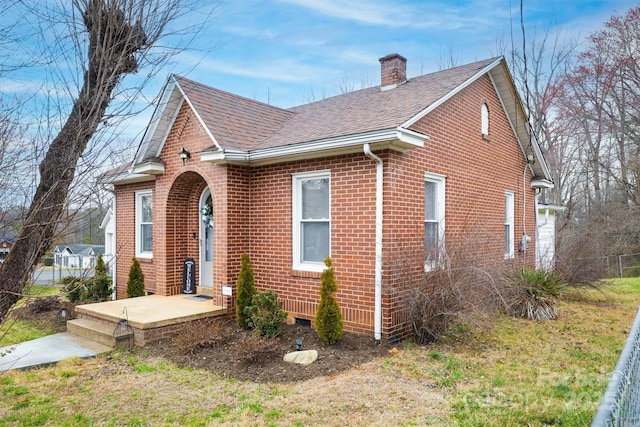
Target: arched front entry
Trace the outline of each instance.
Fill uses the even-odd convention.
[[[197,267],[196,283],[202,286],[202,279],[208,280],[210,290],[213,282],[213,266],[211,262],[206,269],[201,268],[208,254],[213,260],[213,228],[206,229],[203,223],[201,210],[204,205],[210,202],[210,194],[205,179],[196,172],[188,171],[178,176],[173,183],[168,193],[165,215],[165,225],[164,229],[166,277],[167,296],[182,293],[182,274],[184,261],[188,258],[193,258]],[[207,254],[202,251],[203,241],[209,239],[211,251]],[[205,236],[208,231],[209,237]]]
[[[199,269],[200,275],[199,286],[206,288],[213,288],[213,282],[213,212],[212,197],[209,188],[205,188],[200,198],[200,217],[201,215],[199,238],[200,249],[199,253],[200,259],[200,267]]]

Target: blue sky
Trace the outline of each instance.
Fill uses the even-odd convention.
[[[269,1],[244,0],[223,2],[218,8],[211,34],[212,50],[187,77],[230,91],[284,107],[303,103],[313,92],[316,98],[338,93],[345,80],[357,85],[362,81],[379,83],[379,57],[396,52],[408,58],[408,76],[434,71],[453,59],[458,65],[497,55],[499,40],[509,44],[512,23],[514,32],[520,44],[519,0],[444,0],[440,1],[366,0],[291,0]],[[533,37],[534,32],[541,34],[549,28],[562,27],[564,36],[574,38],[583,37],[596,30],[613,14],[622,14],[638,3],[630,0],[591,1],[550,0],[525,0],[525,24],[530,32],[526,37]]]
[[[145,90],[145,99],[138,101],[142,105],[157,95],[169,73],[174,72],[215,87],[282,107],[288,107],[340,93],[342,87],[357,88],[379,84],[379,58],[390,53],[399,53],[408,58],[408,77],[438,70],[451,62],[462,64],[498,55],[500,44],[509,44],[512,30],[520,45],[520,0],[446,0],[436,1],[402,0],[229,0],[219,3],[212,20],[193,45],[207,52],[190,51],[177,56],[175,63],[160,72]],[[630,8],[638,5],[636,1],[626,0],[571,1],[567,0],[525,0],[524,16],[528,40],[550,29],[562,29],[563,38],[581,39],[599,28],[613,14],[623,14]],[[22,93],[26,97],[29,91],[39,87],[37,80],[38,72],[12,74],[10,80],[0,81],[0,92]],[[149,119],[150,109],[128,121],[125,133],[132,138],[139,138]]]

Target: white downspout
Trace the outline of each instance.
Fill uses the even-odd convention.
[[[113,209],[113,229],[112,254],[111,264],[112,266],[112,300],[117,300],[117,279],[116,281],[117,273],[116,275],[117,267],[117,229],[116,206],[116,195],[114,190],[113,195],[112,207]]]
[[[369,143],[363,145],[364,154],[376,162],[376,203],[375,222],[376,226],[375,233],[375,291],[374,314],[374,336],[376,340],[381,340],[382,310],[382,248],[383,226],[383,160],[372,152]]]

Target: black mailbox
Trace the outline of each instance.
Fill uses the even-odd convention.
[[[182,288],[183,294],[193,294],[196,292],[195,287],[195,263],[194,259],[189,257],[190,258],[185,258],[183,265]]]

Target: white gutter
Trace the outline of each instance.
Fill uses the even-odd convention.
[[[329,152],[356,152],[360,152],[359,147],[363,144],[369,144],[390,143],[389,148],[401,151],[423,147],[426,136],[411,130],[398,127],[357,134],[329,138],[303,143],[266,148],[248,151],[230,150],[221,150],[207,151],[198,153],[202,161],[219,162],[231,162],[259,164],[279,159],[283,161],[289,159],[306,158],[313,153],[322,153],[323,157]]]
[[[376,162],[376,204],[375,221],[376,225],[375,238],[375,291],[374,314],[374,336],[376,340],[381,340],[382,308],[382,248],[383,226],[383,160],[371,152],[370,144],[367,143],[363,145],[364,154]]]

